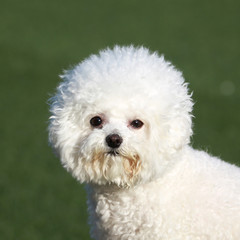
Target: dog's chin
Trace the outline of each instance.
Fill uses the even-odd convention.
[[[128,153],[124,151],[112,149],[108,151],[94,151],[92,154],[92,158],[90,163],[85,163],[85,168],[91,180],[89,182],[100,185],[113,184],[117,185],[120,187],[129,187],[133,185],[137,180],[139,176],[141,169],[141,160],[138,153]]]

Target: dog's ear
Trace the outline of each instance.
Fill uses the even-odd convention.
[[[154,138],[158,140],[159,151],[163,153],[170,154],[175,152],[190,143],[190,138],[192,134],[192,116],[191,112],[192,112],[193,103],[190,95],[186,93],[183,101],[176,101],[176,103],[166,108],[164,114],[156,117],[157,122],[156,125],[158,131],[154,131],[153,127],[153,132]],[[178,100],[180,99],[175,99]]]
[[[181,149],[181,148],[190,143],[190,138],[192,134],[192,124],[191,115],[189,114],[186,115],[188,116],[180,116],[173,118],[169,127],[168,134],[168,148],[172,149],[174,151]]]
[[[56,155],[60,158],[62,163],[66,168],[70,170],[74,168],[74,149],[78,141],[79,136],[82,130],[81,126],[85,126],[79,121],[83,121],[82,118],[83,113],[82,107],[76,108],[75,99],[76,89],[76,84],[71,78],[69,70],[66,74],[62,76],[63,82],[59,85],[55,94],[49,99],[48,103],[50,107],[50,115],[48,128],[49,138],[49,144],[52,148]],[[78,125],[75,123],[79,123]]]

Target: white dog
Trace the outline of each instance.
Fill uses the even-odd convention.
[[[63,81],[58,88],[56,95],[51,99],[51,113],[49,129],[49,138],[52,146],[60,157],[64,166],[79,182],[87,184],[88,200],[92,238],[100,240],[129,240],[133,239],[150,240],[240,240],[240,169],[206,153],[192,149],[189,145],[192,128],[191,113],[193,104],[187,86],[180,72],[156,53],[150,53],[146,48],[122,47],[115,46],[113,50],[108,49],[90,57],[62,76]]]

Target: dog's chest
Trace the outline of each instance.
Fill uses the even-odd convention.
[[[154,235],[158,235],[157,229],[162,228],[163,220],[163,216],[159,208],[155,205],[156,197],[151,190],[151,194],[147,191],[143,191],[143,189],[138,189],[133,191],[125,190],[115,192],[115,191],[96,192],[88,191],[89,198],[88,203],[90,216],[91,230],[91,234],[94,239],[153,239]],[[156,231],[154,234],[154,228]]]

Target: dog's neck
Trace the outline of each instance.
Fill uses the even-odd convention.
[[[181,162],[185,160],[185,155],[189,148],[189,146],[186,146],[180,150],[176,153],[171,155],[167,161],[169,162],[158,176],[154,176],[149,180],[145,182],[143,181],[139,181],[138,183],[131,186],[125,185],[127,186],[119,186],[113,183],[109,183],[104,185],[92,184],[93,183],[86,184],[86,189],[88,193],[103,194],[112,194],[110,195],[116,194],[131,192],[140,188],[148,186],[148,187],[152,185],[152,184],[156,185],[156,182],[160,183],[165,180],[166,177],[177,169],[177,165]]]

